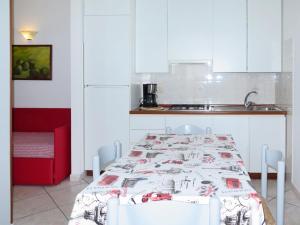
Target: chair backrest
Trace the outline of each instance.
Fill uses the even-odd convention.
[[[276,217],[277,225],[284,225],[284,195],[285,173],[285,162],[281,151],[275,150],[270,150],[268,146],[267,145],[263,145],[262,150],[262,162],[261,189],[261,193],[262,195],[266,200],[267,196],[267,191],[268,185],[267,181],[268,171],[268,167],[270,167],[276,170],[277,172],[277,196],[276,194],[277,200],[276,210],[277,214]]]
[[[115,198],[108,200],[107,225],[192,225],[220,225],[220,201],[216,198],[211,198],[209,204],[204,204],[188,203],[172,201],[163,201],[151,202],[134,205],[120,205],[119,200],[120,199]]]
[[[171,129],[173,128],[167,128],[167,133],[180,134],[187,134],[185,135],[192,134],[198,135],[211,134],[212,132],[212,131],[210,127],[206,127],[206,129],[198,127],[198,126],[193,125],[189,124],[185,124],[178,127],[173,130]]]
[[[104,146],[100,147],[98,151],[99,161],[99,165],[100,171],[105,169],[105,167],[106,167],[117,159],[121,157],[122,146],[120,142],[119,141],[115,141],[112,146]]]

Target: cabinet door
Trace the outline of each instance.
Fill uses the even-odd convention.
[[[84,78],[85,84],[114,85],[128,85],[130,77],[130,33],[129,16],[86,16],[84,19]]]
[[[248,116],[217,116],[219,117],[214,117],[214,124],[212,129],[213,133],[220,134],[231,134],[233,137],[236,144],[237,149],[240,153],[243,160],[247,169],[249,170],[249,135]]]
[[[261,156],[262,146],[266,143],[270,149],[273,149],[282,151],[284,156],[286,151],[286,135],[285,116],[252,116],[249,118],[250,134],[250,172],[261,172]]]
[[[281,39],[282,34],[281,19],[281,0],[248,0],[248,72],[281,72],[281,46],[282,42]]]
[[[136,73],[151,72],[164,73],[168,72],[168,66],[167,43],[167,0],[137,0],[136,3]]]
[[[114,15],[129,14],[130,10],[130,0],[85,0],[84,3],[84,15]]]
[[[246,0],[214,0],[214,39],[213,62],[213,72],[246,72],[247,66],[247,4]]]
[[[212,128],[213,122],[212,117],[206,116],[200,116],[196,115],[196,116],[189,115],[175,116],[170,116],[172,115],[164,117],[166,118],[166,129],[171,129],[171,130],[175,129],[180,126],[185,125],[194,125],[199,127],[205,130],[208,127]]]
[[[122,144],[122,150],[123,154],[127,154],[129,143],[129,87],[118,87],[114,88],[110,87],[90,87],[85,89],[85,111],[84,115],[85,129],[85,170],[92,170],[92,158],[100,147],[104,145],[112,145],[115,140],[119,140]]]
[[[165,119],[163,116],[159,115],[131,115],[130,118],[130,129],[137,130],[164,130],[165,128]]]
[[[213,37],[212,33],[213,27],[213,5],[211,0],[168,0],[168,53],[170,61],[187,61],[210,60],[212,59],[212,41]]]

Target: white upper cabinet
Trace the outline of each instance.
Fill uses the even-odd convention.
[[[129,85],[131,64],[130,55],[130,20],[128,16],[86,16],[84,19],[84,80],[85,84],[104,85]]]
[[[130,10],[130,0],[85,0],[84,3],[84,15],[116,15],[129,14]]]
[[[191,62],[195,61],[210,60],[212,59],[213,21],[213,0],[168,0],[168,55],[171,62],[175,61]]]
[[[168,72],[168,55],[167,46],[168,48],[167,39],[167,0],[136,0],[136,73],[151,72],[163,73]]]
[[[281,72],[281,37],[282,33],[281,20],[281,0],[248,0],[248,72]]]
[[[213,62],[213,72],[246,72],[247,68],[247,1],[245,0],[214,0],[214,39]]]

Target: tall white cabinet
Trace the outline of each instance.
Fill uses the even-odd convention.
[[[84,39],[83,43],[84,53],[84,136],[85,152],[84,156],[85,162],[85,170],[92,170],[92,158],[100,147],[104,145],[113,145],[114,140],[119,140],[122,144],[124,152],[128,149],[129,141],[129,121],[130,99],[130,86],[129,88],[131,69],[131,33],[130,0],[84,0],[84,16],[83,21]]]
[[[130,29],[129,31],[130,24],[129,15],[117,15],[115,16],[86,16],[84,20],[84,80],[85,84],[114,85],[129,85],[130,77],[130,62],[131,64],[130,55]]]

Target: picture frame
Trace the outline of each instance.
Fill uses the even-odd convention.
[[[52,80],[52,45],[12,45],[12,79],[15,80]]]

